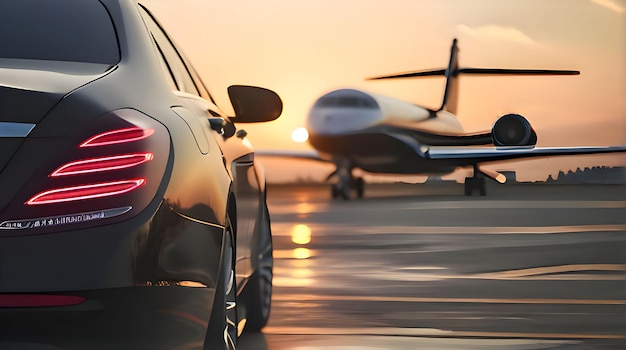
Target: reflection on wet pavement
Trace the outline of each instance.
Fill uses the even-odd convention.
[[[489,198],[441,197],[400,194],[397,198],[386,190],[377,197],[375,188],[363,201],[332,202],[317,187],[289,188],[272,188],[269,199],[275,247],[274,296],[270,322],[261,336],[267,349],[496,349],[579,349],[592,350],[625,349],[626,303],[624,296],[626,289],[626,203],[623,188],[579,187],[573,192],[564,187],[528,186],[522,189],[511,187],[516,196],[496,193]],[[262,349],[245,345],[256,335],[244,335],[240,349]]]
[[[513,339],[487,339],[473,338],[467,339],[443,338],[435,338],[425,332],[417,338],[413,336],[388,335],[381,331],[379,335],[347,334],[337,335],[332,333],[314,334],[247,334],[240,340],[239,348],[260,350],[277,349],[322,350],[413,350],[417,349],[438,350],[453,350],[457,349],[470,350],[500,350],[504,349],[519,350],[562,349],[571,350],[583,350],[583,345],[580,341],[572,340]]]

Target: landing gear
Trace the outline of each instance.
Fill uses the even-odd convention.
[[[365,181],[360,177],[348,179],[350,180],[346,182],[341,182],[335,183],[331,185],[331,197],[334,199],[342,198],[340,199],[348,200],[352,198],[351,194],[354,189],[357,198],[362,198],[364,194],[365,185]]]
[[[356,189],[357,195],[358,198],[362,198],[364,193],[365,182],[362,177],[359,177],[354,180]]]
[[[485,196],[486,192],[485,177],[483,173],[479,170],[477,165],[473,165],[473,177],[465,177],[464,190],[464,194],[467,196],[471,196],[474,190],[478,190],[481,196]]]
[[[345,200],[350,200],[353,189],[356,193],[357,198],[362,198],[364,193],[365,181],[360,177],[352,177],[352,167],[348,160],[344,160],[337,163],[337,170],[330,176],[337,175],[338,181],[331,185],[331,197],[334,199],[341,198]]]
[[[344,189],[346,188],[341,188],[339,184],[332,184],[331,187],[331,197],[334,199],[340,198],[345,199],[349,199],[349,190]]]

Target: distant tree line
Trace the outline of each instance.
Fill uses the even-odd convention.
[[[566,172],[560,170],[555,180],[552,175],[548,176],[546,183],[596,183],[619,184],[626,183],[626,167],[595,166],[590,168],[586,166],[584,169],[578,168],[574,171],[570,170]]]

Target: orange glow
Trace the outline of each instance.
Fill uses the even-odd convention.
[[[309,259],[311,256],[311,252],[309,249],[305,248],[295,248],[293,252],[293,257],[300,260],[305,259]]]
[[[461,51],[460,65],[476,67],[570,69],[580,70],[582,75],[574,77],[473,77],[462,80],[459,95],[459,120],[467,132],[488,130],[499,115],[513,111],[525,115],[538,132],[538,146],[626,145],[626,65],[624,6],[618,2],[607,0],[572,0],[561,6],[539,1],[511,0],[504,2],[481,0],[460,2],[447,0],[422,2],[395,0],[384,2],[312,2],[288,4],[273,1],[218,4],[206,1],[180,0],[175,2],[146,0],[147,4],[190,58],[210,89],[220,108],[231,116],[233,111],[225,89],[234,81],[244,81],[275,90],[284,101],[283,115],[277,121],[246,125],[248,136],[257,149],[311,149],[306,143],[294,143],[291,131],[305,124],[309,109],[318,97],[336,88],[349,87],[389,96],[433,108],[440,106],[444,80],[435,78],[418,80],[367,82],[366,77],[408,71],[446,67],[451,39],[458,38]],[[561,169],[575,169],[579,164],[579,157],[567,157],[556,162],[512,162],[506,169],[518,170],[519,180],[543,179]],[[274,174],[268,165],[269,182],[276,178],[284,182],[290,172],[296,180],[306,166],[285,166],[291,161],[283,160],[284,166]],[[197,44],[205,40],[206,32],[215,37],[215,47]],[[323,177],[329,172],[310,171]],[[230,28],[217,33],[213,28]],[[212,14],[210,22],[206,20],[206,14]],[[586,162],[604,162],[606,158]],[[320,165],[311,163],[310,168],[315,169]]]
[[[300,245],[306,245],[310,243],[311,241],[311,231],[310,229],[307,225],[299,224],[295,226],[294,227],[292,231],[292,242],[293,242]]]
[[[301,127],[294,130],[291,135],[293,141],[299,143],[303,143],[307,141],[308,141],[309,135],[307,129]]]

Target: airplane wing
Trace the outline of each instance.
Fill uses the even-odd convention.
[[[421,146],[419,152],[425,157],[431,159],[440,159],[457,160],[464,163],[471,164],[502,160],[527,158],[557,156],[608,153],[626,152],[626,146],[609,146],[587,147],[472,147],[434,146]]]
[[[459,165],[471,165],[481,163],[527,158],[537,158],[555,156],[611,153],[626,152],[626,146],[606,146],[572,147],[535,147],[531,146],[499,147],[488,146],[484,147],[479,146],[475,147],[469,146],[442,146],[412,145],[420,156],[427,159],[455,161]],[[318,161],[328,163],[333,161],[328,157],[324,157],[314,150],[256,150],[255,154],[261,156],[267,156],[283,158],[300,159]],[[395,138],[403,140],[408,144],[414,144],[414,141],[398,135],[393,135]]]

